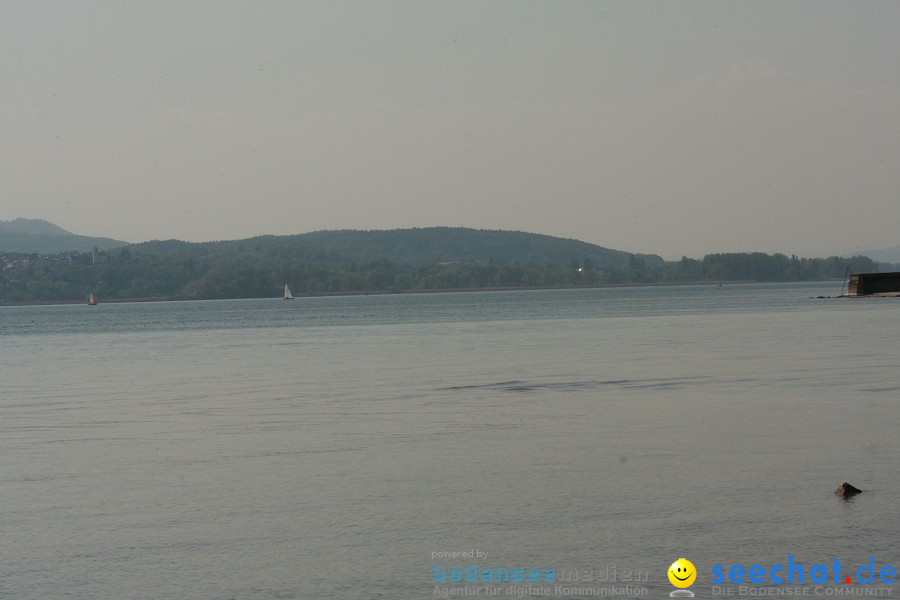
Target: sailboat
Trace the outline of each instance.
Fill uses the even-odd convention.
[[[284,294],[283,299],[286,300],[293,300],[294,298],[288,286],[288,284],[285,284],[284,289]]]
[[[93,306],[98,304],[97,299],[93,294],[92,292],[91,292],[88,299],[87,304]]]

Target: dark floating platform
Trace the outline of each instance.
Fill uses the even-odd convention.
[[[876,295],[895,296],[900,294],[900,272],[889,272],[887,273],[869,273],[851,274],[849,278],[847,296],[865,296]]]

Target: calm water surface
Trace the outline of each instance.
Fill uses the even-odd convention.
[[[668,598],[667,566],[684,555],[700,569],[694,592],[710,597],[712,564],[804,562],[900,564],[897,459],[900,454],[900,299],[820,299],[841,291],[830,284],[668,287],[170,303],[0,308],[0,598],[106,598],[429,598],[433,597],[432,565],[598,569],[647,570],[647,597]],[[830,493],[845,479],[867,491],[848,503]],[[473,549],[489,553],[486,559],[432,559],[432,553]]]

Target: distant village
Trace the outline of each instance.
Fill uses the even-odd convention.
[[[35,267],[41,267],[80,264],[104,264],[107,260],[107,253],[95,247],[91,252],[68,251],[56,254],[20,253],[11,252],[0,255],[0,271],[7,272],[14,272]]]

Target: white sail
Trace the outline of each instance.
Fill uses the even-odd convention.
[[[285,284],[284,291],[284,299],[287,300],[294,299],[294,298],[287,284]]]

